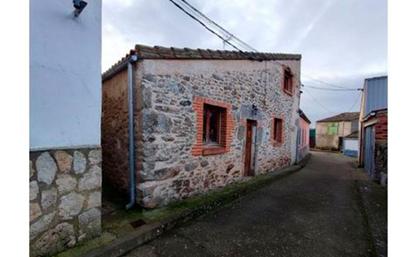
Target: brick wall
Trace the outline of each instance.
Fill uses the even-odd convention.
[[[375,124],[375,139],[378,141],[387,140],[388,131],[387,128],[387,111],[382,111],[384,112],[378,112],[376,116],[377,120],[378,118],[378,122],[379,123]]]

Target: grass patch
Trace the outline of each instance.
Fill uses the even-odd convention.
[[[57,257],[67,257],[80,256],[91,250],[102,246],[116,239],[115,235],[112,234],[107,232],[103,232],[101,236],[97,238],[88,241],[73,248],[67,250],[63,252],[56,255],[54,256]]]

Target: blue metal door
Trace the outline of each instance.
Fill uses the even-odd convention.
[[[375,162],[374,158],[375,148],[375,130],[374,126],[369,126],[365,128],[365,135],[364,154],[365,152],[364,159],[364,167],[370,178],[374,179],[376,178],[375,169]]]

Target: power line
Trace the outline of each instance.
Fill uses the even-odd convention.
[[[248,53],[241,50],[241,48],[247,49],[249,51],[253,52],[257,52],[257,50],[240,39],[228,31],[211,19],[204,14],[185,0],[180,0],[180,2],[184,4],[184,7],[173,0],[168,0],[173,4],[191,18],[193,19],[203,26],[203,27],[229,45],[243,54],[248,55]],[[319,82],[330,87],[330,88],[319,87],[313,86],[306,86],[313,89],[329,91],[351,91],[362,90],[355,88],[348,88],[330,83],[317,79],[305,74],[301,74],[304,76],[311,79],[310,80]],[[218,30],[221,33],[219,33],[205,24],[206,23]],[[282,65],[282,63],[275,61],[277,63]]]
[[[231,46],[242,53],[245,53],[240,49],[241,47],[234,45],[237,43],[233,43],[229,40],[235,41],[239,44],[243,45],[243,48],[256,52],[257,50],[247,44],[229,32],[212,20],[202,13],[197,9],[188,3],[187,1],[181,0],[185,5],[189,6],[189,8],[193,10],[193,11],[187,10],[175,1],[173,0],[168,0],[172,3],[179,9],[203,26],[207,30],[212,33]],[[219,29],[221,34],[225,34],[223,36],[205,24],[205,23],[209,23],[209,25],[211,24]],[[197,13],[192,12],[194,11]],[[199,16],[197,17],[194,16]]]
[[[334,113],[317,100],[310,92],[311,91],[305,91],[312,99],[312,100],[325,110],[326,112],[330,113]]]
[[[209,24],[213,25],[218,28],[222,32],[227,35],[227,40],[231,40],[236,41],[246,49],[249,51],[256,52],[257,52],[257,50],[237,37],[228,31],[211,19],[201,12],[196,8],[190,4],[185,0],[180,0],[186,5],[197,13],[206,20]]]
[[[314,78],[306,74],[302,74],[303,76],[308,78],[313,81],[318,81],[316,82],[322,83],[331,87],[344,89],[347,88],[339,85],[338,85],[323,81],[319,79]]]
[[[358,99],[357,97],[355,101],[348,111],[349,112],[351,112],[353,108],[354,108],[361,98],[362,96],[362,92],[361,92],[358,97]]]
[[[224,38],[216,32],[211,29],[205,24],[193,15],[191,14],[187,11],[181,6],[174,1],[172,0],[168,0],[171,2],[178,8],[189,16],[193,19],[197,21],[199,23],[205,28],[212,33],[217,36],[225,42],[234,48],[241,52],[243,51]]]
[[[359,91],[362,89],[358,88],[331,88],[319,87],[307,85],[305,85],[305,87],[319,90],[330,91]]]

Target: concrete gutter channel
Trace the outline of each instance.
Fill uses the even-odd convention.
[[[253,185],[242,188],[234,193],[229,197],[224,197],[215,200],[210,203],[199,206],[195,208],[186,210],[176,216],[168,218],[160,222],[156,222],[140,226],[137,230],[122,237],[114,240],[105,246],[93,249],[81,256],[83,257],[96,257],[100,256],[109,257],[119,257],[144,244],[162,235],[163,233],[206,214],[217,210],[225,205],[230,203],[246,194],[260,189]],[[259,183],[259,186],[263,186],[272,182],[280,179],[300,170],[306,165],[310,158],[310,153],[303,160],[296,165],[291,166],[273,173],[266,174],[267,178]]]

